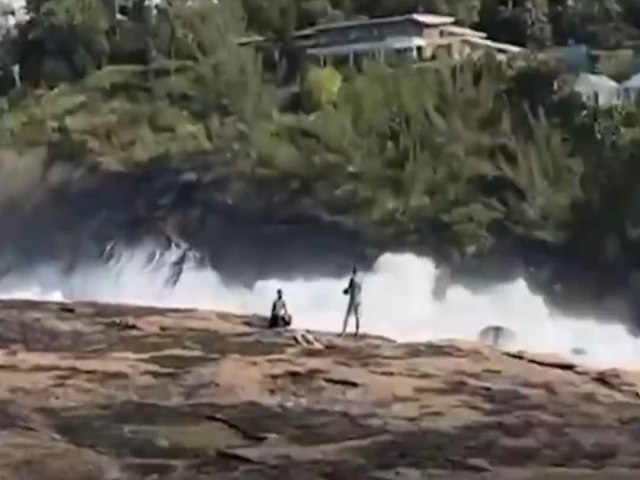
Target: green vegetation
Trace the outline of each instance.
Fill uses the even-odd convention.
[[[73,142],[78,155],[94,155],[107,165],[121,167],[166,153],[179,153],[183,151],[210,148],[207,124],[171,98],[177,86],[182,91],[194,91],[194,79],[190,72],[176,67],[170,72],[157,68],[156,88],[152,94],[148,89],[146,68],[136,67],[110,67],[94,74],[75,86],[64,85],[44,94],[29,96],[19,101],[17,106],[10,106],[1,119],[3,143],[16,148],[26,148],[46,142]]]
[[[273,165],[286,156],[298,175],[311,177],[319,195],[342,188],[365,216],[385,223],[391,220],[410,229],[416,225],[430,225],[433,230],[444,231],[455,244],[469,251],[490,247],[493,240],[491,231],[497,227],[550,242],[565,240],[573,206],[581,200],[583,194],[579,181],[584,165],[572,150],[560,127],[542,111],[510,101],[504,87],[517,78],[490,57],[476,64],[442,65],[419,69],[409,67],[392,71],[374,63],[344,84],[335,103],[327,102],[312,115],[282,122],[272,135],[271,156],[261,147],[262,165]]]
[[[301,86],[303,102],[306,109],[313,111],[335,103],[342,85],[343,80],[341,74],[335,69],[331,67],[322,68],[312,67],[306,72]]]
[[[459,63],[443,58],[430,66],[389,68],[372,62],[360,72],[329,69],[308,69],[301,82],[300,109],[278,108],[276,90],[260,67],[259,57],[252,49],[238,46],[234,39],[262,32],[286,44],[292,29],[322,21],[362,14],[391,14],[425,8],[454,14],[467,24],[480,25],[497,38],[541,47],[568,38],[586,39],[595,46],[631,47],[640,17],[640,2],[531,2],[465,1],[277,0],[244,0],[245,11],[233,0],[180,3],[161,11],[142,49],[150,53],[147,65],[102,67],[113,44],[98,0],[83,0],[81,9],[76,2],[47,3],[30,27],[43,39],[59,38],[60,28],[81,41],[70,50],[69,63],[79,61],[77,51],[89,52],[81,75],[52,77],[55,82],[35,82],[5,99],[0,117],[0,142],[6,148],[28,150],[46,146],[59,155],[98,163],[102,168],[125,169],[141,165],[152,169],[156,157],[171,158],[175,164],[189,166],[189,153],[205,151],[228,152],[237,165],[236,177],[245,182],[275,181],[277,185],[294,185],[379,235],[387,233],[415,238],[436,237],[468,255],[487,252],[502,238],[520,238],[584,252],[589,261],[609,262],[634,255],[640,241],[640,191],[636,185],[640,132],[640,111],[633,106],[594,112],[565,85],[563,73],[533,55],[527,64],[507,65],[491,57]],[[617,73],[630,69],[630,58],[621,54],[601,63]],[[33,89],[43,83],[56,88]],[[602,29],[618,36],[609,39]]]
[[[149,66],[109,66],[69,83],[58,83],[55,89],[17,92],[6,100],[0,122],[0,142],[13,148],[26,148],[44,144],[72,143],[75,154],[96,158],[110,168],[121,168],[162,155],[210,149],[228,132],[220,127],[228,121],[238,124],[271,115],[271,89],[262,83],[262,77],[256,55],[249,49],[238,47],[234,40],[244,31],[243,14],[233,2],[223,2],[220,6],[204,0],[190,8],[183,4],[164,10],[156,25],[155,35],[159,57]],[[57,8],[65,4],[46,3],[41,12],[48,15],[50,4],[57,13],[50,17],[66,23],[67,11],[57,12]],[[70,23],[75,30],[85,30],[81,19]],[[100,0],[84,0],[88,5]],[[39,25],[42,19],[36,16],[35,24]]]

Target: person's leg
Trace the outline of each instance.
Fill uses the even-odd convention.
[[[355,323],[356,327],[355,332],[355,336],[359,336],[360,324],[360,313],[361,309],[360,307],[360,303],[359,303],[355,305],[354,314],[355,312]]]
[[[350,301],[344,318],[342,331],[340,335],[340,336],[344,336],[346,332],[348,326],[348,322],[350,317],[352,313],[353,306]]]

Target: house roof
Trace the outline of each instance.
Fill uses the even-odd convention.
[[[485,46],[491,48],[495,50],[502,51],[509,53],[516,53],[521,52],[525,50],[524,48],[519,46],[498,42],[483,38],[469,36],[467,37],[463,37],[464,41],[478,45]]]
[[[592,88],[617,89],[619,86],[618,82],[615,81],[608,77],[604,75],[583,73],[578,76],[575,85],[576,89],[587,88],[585,89]]]
[[[442,31],[456,35],[473,37],[482,38],[486,38],[488,34],[469,28],[456,25],[446,25],[441,28]]]
[[[455,17],[441,15],[422,13],[404,15],[384,17],[368,18],[318,25],[312,28],[316,32],[360,26],[400,22],[410,20],[428,26],[432,27],[450,25],[456,22]]]

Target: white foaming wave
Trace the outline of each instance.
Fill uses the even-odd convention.
[[[438,272],[432,260],[409,254],[390,253],[381,256],[370,271],[363,274],[362,332],[405,342],[414,342],[456,339],[475,341],[483,328],[492,325],[506,327],[516,333],[516,344],[512,348],[560,355],[591,366],[637,368],[640,364],[640,339],[633,337],[622,324],[599,322],[595,319],[579,319],[553,314],[540,296],[534,295],[523,280],[495,287],[478,295],[459,285],[451,285],[443,301],[434,301],[431,292]],[[178,283],[173,288],[166,284],[176,254],[162,257],[151,266],[147,262],[151,249],[141,247],[127,252],[108,264],[85,264],[68,273],[56,265],[46,265],[0,279],[0,297],[61,301],[92,301],[172,307],[222,310],[250,314],[267,314],[277,289],[282,288],[296,327],[311,330],[335,332],[341,330],[347,299],[342,294],[348,278],[302,278],[290,280],[266,279],[256,282],[251,289],[228,284],[213,270],[188,262]]]

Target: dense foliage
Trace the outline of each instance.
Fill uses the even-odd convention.
[[[71,151],[118,169],[168,153],[179,159],[186,151],[225,150],[238,162],[237,177],[248,183],[268,179],[306,191],[335,211],[348,212],[362,224],[382,233],[384,227],[421,238],[435,236],[466,254],[482,254],[505,238],[519,238],[569,249],[590,262],[633,261],[640,239],[640,191],[637,177],[640,128],[636,106],[595,111],[575,96],[556,67],[533,56],[526,64],[508,65],[489,56],[456,64],[444,58],[428,66],[390,69],[378,64],[367,64],[362,72],[310,69],[301,81],[300,108],[284,110],[276,107],[278,96],[262,71],[254,50],[236,45],[235,38],[261,32],[285,43],[293,29],[349,16],[394,14],[422,9],[454,14],[467,24],[479,26],[496,38],[536,47],[581,40],[598,47],[633,45],[640,16],[640,2],[631,0],[610,1],[386,0],[243,0],[244,10],[234,0],[179,2],[162,10],[146,37],[149,66],[102,68],[112,38],[98,0],[62,1],[43,9],[29,27],[41,39],[57,38],[64,30],[80,41],[72,44],[86,52],[98,72],[45,93],[21,92],[6,101],[0,121],[1,140],[12,147],[31,147],[42,143],[72,145]]]

